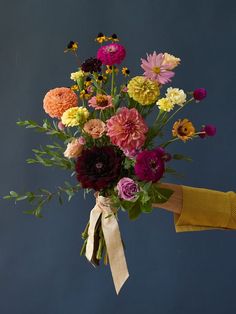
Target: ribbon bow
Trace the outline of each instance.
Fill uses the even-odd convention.
[[[128,279],[129,275],[122,242],[118,223],[116,218],[114,214],[115,210],[112,210],[111,205],[109,198],[97,195],[96,198],[96,203],[95,207],[91,210],[90,214],[90,218],[88,231],[88,235],[85,254],[87,259],[94,264],[93,259],[95,247],[95,238],[96,226],[101,216],[101,226],[105,241],[109,262],[114,283],[116,292],[118,294],[124,283]]]

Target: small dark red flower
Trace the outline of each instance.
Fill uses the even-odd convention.
[[[93,57],[86,59],[81,65],[81,67],[82,71],[87,72],[93,73],[94,72],[100,72],[101,70],[101,68],[102,62],[96,58],[91,58]]]
[[[215,136],[216,132],[216,127],[213,125],[204,125],[206,126],[202,127],[201,132],[203,132],[198,135],[202,138],[205,138],[207,136]]]
[[[121,170],[122,158],[120,154],[116,151],[114,147],[110,146],[105,146],[103,147],[95,147],[88,149],[83,150],[82,154],[78,158],[76,164],[77,179],[81,184],[83,188],[89,188],[93,189],[97,191],[104,189],[113,184],[114,186],[117,182],[118,177],[119,178]]]
[[[193,95],[194,99],[198,101],[200,101],[204,99],[205,97],[206,99],[207,93],[207,92],[205,88],[198,88],[194,90]]]

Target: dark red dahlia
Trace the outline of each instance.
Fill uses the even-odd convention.
[[[81,67],[82,71],[87,72],[93,73],[94,72],[100,72],[101,70],[101,68],[102,62],[96,58],[92,58],[92,57],[84,61],[81,65]]]
[[[83,188],[90,188],[98,191],[106,188],[113,183],[118,179],[121,171],[122,158],[112,146],[105,146],[103,147],[94,147],[91,149],[85,149],[77,160],[76,165],[77,179],[81,184]]]
[[[152,151],[143,151],[138,154],[136,160],[135,166],[134,168],[136,176],[141,180],[145,181],[149,181],[156,182],[163,176],[165,168],[164,161],[162,157],[159,153],[154,150],[150,150]]]

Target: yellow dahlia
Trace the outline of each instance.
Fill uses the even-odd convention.
[[[185,142],[185,141],[189,139],[194,135],[195,131],[195,129],[192,123],[192,122],[185,118],[186,119],[180,119],[174,123],[172,131],[173,136],[178,138]]]
[[[74,107],[69,109],[64,112],[61,118],[61,122],[66,126],[71,127],[78,126],[86,122],[89,116],[89,112],[86,108],[82,107]]]
[[[136,76],[130,80],[127,87],[128,87],[128,92],[129,96],[142,105],[149,105],[155,103],[157,99],[160,94],[160,90],[157,83],[153,81],[142,76]]]
[[[157,101],[157,105],[159,108],[159,109],[167,112],[171,111],[174,107],[174,104],[167,98],[162,98]]]

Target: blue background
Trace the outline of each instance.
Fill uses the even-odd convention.
[[[97,47],[93,40],[99,31],[109,34],[114,32],[119,35],[128,52],[126,62],[133,75],[141,73],[140,59],[146,52],[167,51],[181,57],[182,62],[171,85],[189,90],[204,86],[208,91],[208,97],[204,102],[190,106],[178,117],[189,117],[198,128],[205,123],[216,124],[218,131],[217,137],[173,145],[172,150],[194,157],[192,163],[179,162],[176,166],[179,171],[185,173],[184,179],[168,179],[176,183],[222,190],[235,190],[236,118],[235,99],[235,58],[236,54],[235,37],[235,1],[186,1],[182,0],[146,1],[91,1],[1,0],[0,5],[0,22],[1,46],[0,54],[1,118],[0,122],[1,138],[1,195],[7,194],[9,190],[24,191],[43,186],[52,190],[66,180],[69,175],[58,170],[26,165],[25,159],[32,156],[31,148],[51,142],[49,138],[16,126],[15,122],[20,118],[40,121],[46,117],[41,105],[44,95],[50,88],[72,84],[68,77],[77,67],[72,55],[64,55],[63,50],[69,40],[78,40],[81,59],[95,55]],[[130,273],[130,277],[119,296],[115,295],[109,267],[95,269],[79,256],[81,244],[80,236],[94,202],[92,195],[84,202],[82,192],[68,204],[62,207],[55,202],[50,204],[44,211],[45,218],[41,220],[21,214],[28,204],[20,203],[15,208],[13,203],[1,200],[0,215],[0,314],[38,314],[111,313],[211,314],[234,313],[236,309],[235,291],[236,233],[232,231],[211,231],[179,234],[175,234],[172,214],[157,209],[150,215],[143,215],[135,222],[130,222],[125,214],[120,215],[120,227],[127,248],[126,252]]]

